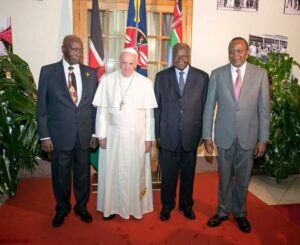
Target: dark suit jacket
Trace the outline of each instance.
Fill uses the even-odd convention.
[[[181,138],[184,150],[189,151],[196,150],[202,135],[202,116],[204,108],[209,78],[207,73],[203,71],[190,66],[182,98],[180,95],[178,83],[174,66],[160,72],[156,75],[154,88],[158,106],[155,110],[155,133],[156,139],[160,139],[160,146],[164,149],[172,151],[175,151]]]
[[[68,90],[62,61],[42,67],[39,80],[39,84],[37,104],[37,117],[39,138],[43,138],[50,137],[52,141],[55,150],[63,150],[67,151],[73,149],[78,134],[81,146],[84,150],[88,148],[95,126],[95,114],[96,110],[92,105],[93,97],[97,87],[97,82],[96,71],[89,67],[80,64],[80,68],[82,81],[82,95],[78,107],[73,103]]]

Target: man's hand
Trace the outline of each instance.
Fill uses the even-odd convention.
[[[96,149],[98,146],[98,138],[94,137],[92,137],[90,143],[90,148],[92,149]]]
[[[159,151],[160,149],[160,139],[157,139],[156,142],[156,146]]]
[[[212,154],[214,149],[214,147],[213,140],[211,139],[204,139],[204,143],[205,149],[209,154]]]
[[[102,138],[104,139],[99,139],[99,143],[101,148],[104,149],[106,149],[107,143],[107,138]]]
[[[53,145],[51,140],[50,138],[48,139],[41,140],[41,144],[42,150],[48,153],[51,153],[53,150]]]
[[[146,153],[150,152],[152,145],[152,141],[145,141],[145,153]]]
[[[262,143],[258,142],[256,145],[255,151],[254,155],[255,153],[255,158],[258,158],[263,156],[266,150],[267,144],[268,143]]]

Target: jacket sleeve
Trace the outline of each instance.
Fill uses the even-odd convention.
[[[47,80],[45,67],[42,67],[40,74],[38,85],[37,105],[37,109],[36,110],[37,113],[36,118],[37,116],[38,133],[39,139],[44,138],[48,138],[49,136],[48,123],[47,100],[47,89],[48,85],[47,84],[48,80]]]
[[[266,143],[267,142],[269,137],[270,117],[270,102],[269,89],[269,85],[268,78],[266,70],[265,69],[262,75],[262,79],[259,97],[258,106],[258,116],[259,124],[258,141],[262,143]]]
[[[159,80],[160,74],[156,75],[154,86],[154,90],[158,107],[154,109],[155,128],[155,138],[158,139],[160,138],[160,130],[161,112],[161,100],[160,83],[160,78]]]
[[[211,77],[208,84],[208,89],[207,94],[204,111],[203,118],[202,137],[204,139],[212,139],[212,138],[213,116],[216,103],[217,85],[216,74],[212,71]]]

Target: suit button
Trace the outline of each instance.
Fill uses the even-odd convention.
[[[237,108],[236,111],[239,111],[239,108]]]
[[[182,115],[183,111],[183,110],[181,110],[180,112]]]

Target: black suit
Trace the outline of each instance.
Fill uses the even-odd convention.
[[[71,179],[71,169],[73,169],[73,180],[76,203],[75,210],[80,212],[86,209],[86,204],[89,198],[90,173],[89,162],[90,164],[89,153],[89,147],[95,124],[95,109],[92,105],[93,98],[97,85],[96,71],[89,67],[80,64],[80,70],[82,82],[82,92],[81,99],[78,106],[74,104],[68,91],[67,84],[62,61],[42,67],[40,75],[39,84],[37,106],[37,117],[39,138],[41,139],[50,137],[53,144],[52,161],[52,179],[54,194],[57,202],[56,209],[57,213],[67,214],[71,208],[70,201]]]
[[[192,194],[193,192],[193,185],[195,170],[195,163],[197,150],[202,134],[202,116],[204,108],[208,83],[208,74],[200,70],[190,66],[187,76],[182,97],[180,94],[175,69],[175,67],[171,67],[158,73],[156,76],[154,88],[158,106],[155,110],[155,136],[160,142],[161,152],[160,162],[162,169],[162,186],[161,197],[163,205],[173,209],[175,205],[176,188],[178,175],[180,170],[180,186],[179,209],[191,208],[193,204]]]

